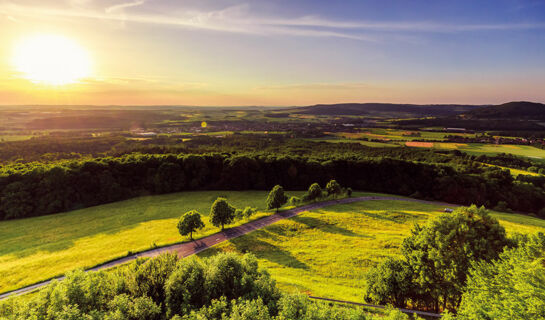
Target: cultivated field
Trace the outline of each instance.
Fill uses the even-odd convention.
[[[361,301],[365,284],[363,280],[366,271],[387,256],[397,255],[402,241],[409,233],[414,222],[423,223],[428,219],[443,210],[443,206],[403,201],[368,201],[334,206],[308,212],[222,244],[203,252],[200,256],[209,256],[221,251],[251,252],[255,254],[284,290],[304,292],[319,296],[356,301]],[[539,231],[545,231],[545,220],[522,215],[503,213],[492,213],[509,232],[533,233]]]

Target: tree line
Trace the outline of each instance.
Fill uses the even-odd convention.
[[[209,215],[211,224],[216,227],[220,227],[223,232],[225,225],[231,224],[234,220],[248,219],[258,210],[248,206],[244,209],[238,209],[228,203],[227,199],[219,196],[212,204]],[[339,183],[335,180],[330,180],[326,186],[326,192],[323,191],[318,183],[313,183],[302,198],[292,197],[289,199],[291,204],[298,205],[304,202],[313,201],[324,198],[324,196],[332,196],[336,198],[344,192],[347,196],[351,196],[352,192],[351,188],[343,189]],[[190,210],[182,215],[177,223],[177,227],[180,235],[185,236],[189,235],[190,239],[193,240],[193,233],[205,227],[199,212],[195,210]],[[266,203],[267,209],[274,209],[277,211],[288,202],[288,198],[282,186],[276,185],[269,193],[266,199]]]
[[[466,205],[475,204],[493,208],[502,200],[509,209],[537,214],[545,205],[545,187],[528,182],[515,180],[508,171],[495,168],[479,169],[481,173],[477,174],[471,170],[457,169],[448,164],[443,164],[386,158],[368,158],[364,155],[355,153],[342,156],[288,156],[264,153],[230,154],[212,153],[199,155],[189,154],[133,154],[115,157],[70,160],[48,163],[11,164],[0,167],[0,219],[10,219],[44,215],[111,202],[143,195],[168,193],[189,190],[267,190],[278,184],[289,190],[303,190],[314,181],[324,186],[330,179],[335,179],[343,185],[349,185],[358,190],[389,193]]]

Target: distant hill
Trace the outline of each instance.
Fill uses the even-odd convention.
[[[463,118],[470,119],[494,119],[527,120],[545,120],[545,104],[522,101],[517,102],[511,102],[499,105],[490,106],[486,106],[475,109],[463,114]]]
[[[404,104],[374,103],[345,103],[341,104],[321,104],[310,106],[287,109],[281,111],[298,114],[327,115],[344,115],[377,116],[392,115],[422,117],[432,116],[439,117],[456,115],[469,112],[483,106],[467,105],[454,105],[450,104],[440,105],[426,105]]]

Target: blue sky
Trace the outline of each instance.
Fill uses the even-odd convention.
[[[316,1],[154,0],[0,0],[0,36],[5,39],[0,46],[0,92],[12,102],[29,103],[54,102],[106,104],[288,105],[358,101],[429,103],[495,103],[513,100],[545,101],[545,1]],[[25,83],[8,63],[13,44],[29,35],[43,32],[63,35],[81,43],[93,58],[93,74],[74,85],[62,88],[48,88]]]

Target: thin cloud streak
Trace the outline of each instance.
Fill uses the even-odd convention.
[[[114,5],[107,8],[105,10],[106,13],[112,13],[120,11],[122,11],[127,8],[135,7],[143,5],[146,1],[144,0],[140,0],[132,2],[131,2]]]
[[[126,9],[133,8],[145,5],[146,0],[136,0],[107,7],[104,11],[78,8],[55,9],[51,8],[18,5],[8,2],[0,3],[0,12],[8,16],[16,16],[82,18],[103,20],[107,21],[162,25],[222,32],[249,34],[302,36],[311,37],[333,37],[375,42],[379,40],[375,37],[364,32],[438,33],[484,31],[526,30],[531,29],[545,29],[545,23],[491,24],[467,24],[453,25],[428,22],[367,22],[363,21],[345,22],[326,19],[314,16],[306,16],[287,19],[281,19],[261,17],[250,17],[248,5],[234,6],[219,10],[205,12],[197,11],[186,11],[177,16],[164,15],[160,14],[152,15],[148,14],[130,13]]]
[[[354,29],[378,31],[424,32],[434,33],[449,32],[476,31],[526,30],[531,29],[541,29],[545,28],[545,23],[528,23],[506,24],[463,24],[459,25],[449,24],[441,24],[429,22],[403,22],[399,23],[393,22],[346,22],[323,19],[318,17],[308,16],[292,19],[264,20],[255,20],[255,23],[259,23],[263,24],[308,27],[317,27],[337,29]]]

